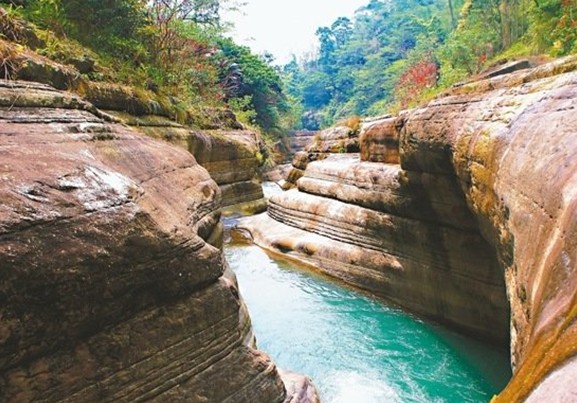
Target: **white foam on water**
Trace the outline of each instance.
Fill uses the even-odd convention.
[[[265,198],[268,199],[274,195],[277,194],[282,193],[283,191],[279,185],[275,182],[267,181],[261,184],[263,192]]]
[[[393,403],[402,401],[399,394],[394,387],[389,385],[379,377],[368,374],[360,374],[356,372],[339,371],[329,378],[331,383],[326,389],[328,392],[322,396],[323,401],[330,403]]]

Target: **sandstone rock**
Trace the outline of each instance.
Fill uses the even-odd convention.
[[[45,58],[36,57],[27,57],[23,53],[24,57],[19,62],[19,66],[15,77],[20,80],[33,81],[47,84],[62,90],[72,88],[78,85],[80,74],[75,68],[57,63]]]
[[[398,216],[441,225],[465,231],[475,231],[477,227],[476,219],[469,209],[457,178],[447,175],[436,175],[423,172],[407,171],[402,170],[399,165],[374,163],[360,161],[356,155],[333,155],[323,160],[309,163],[306,168],[305,176],[298,180],[297,187],[302,192],[315,195]]]
[[[156,99],[153,93],[148,93],[143,90],[137,91],[133,88],[121,85],[108,83],[85,82],[80,91],[87,100],[97,107],[104,110],[127,112],[132,115],[139,116],[152,114],[160,116],[171,117],[171,111],[161,105]]]
[[[418,166],[435,170],[449,168],[439,163],[441,155],[450,151],[449,156],[465,191],[470,208],[478,215],[483,235],[497,250],[506,280],[511,309],[512,362],[515,368],[514,378],[496,401],[519,401],[531,396],[531,390],[544,380],[549,388],[554,385],[561,390],[569,387],[561,381],[563,371],[572,371],[572,366],[564,364],[577,354],[576,325],[574,319],[577,280],[575,260],[576,246],[577,211],[575,158],[577,154],[575,131],[577,117],[571,112],[577,105],[577,73],[568,71],[575,68],[577,59],[559,60],[550,65],[490,79],[490,86],[479,83],[475,93],[467,95],[460,92],[432,102],[426,110],[417,111],[407,122],[402,158],[403,166]],[[560,367],[557,376],[548,376],[554,369]],[[441,128],[440,121],[445,119],[449,124]],[[425,159],[422,150],[426,148],[428,153]]]
[[[494,402],[541,401],[573,401],[574,387],[568,380],[574,378],[577,352],[577,178],[577,138],[574,131],[577,126],[577,57],[568,57],[539,67],[491,77],[455,87],[425,107],[408,112],[399,135],[400,166],[331,159],[308,164],[295,189],[271,199],[268,214],[247,220],[240,225],[251,230],[256,242],[314,265],[333,276],[392,299],[405,306],[485,336],[503,340],[507,315],[509,310],[513,379]],[[379,145],[379,136],[367,136],[361,152]],[[392,120],[382,123],[392,132]]]
[[[337,126],[321,131],[314,135],[313,142],[306,147],[306,151],[318,153],[353,153],[359,151],[358,133],[349,127],[343,126]]]
[[[293,155],[298,152],[304,151],[307,146],[314,141],[314,138],[317,133],[316,131],[306,130],[302,130],[289,134],[287,140],[288,146],[287,148],[290,154]]]
[[[289,163],[285,164],[276,165],[272,170],[268,170],[262,173],[262,177],[263,181],[279,182],[284,180],[288,175],[289,171],[292,169],[292,165]]]
[[[359,137],[359,141],[361,160],[366,161],[379,162],[395,164],[399,164],[399,134],[404,122],[403,118],[393,117],[363,123]]]
[[[3,51],[2,56],[3,67],[0,73],[0,78],[8,79],[40,82],[61,89],[68,89],[77,86],[80,81],[80,74],[75,68],[58,63],[37,54],[14,43],[6,41],[0,37],[0,47]],[[2,17],[3,8],[0,8],[0,20]]]
[[[79,56],[68,57],[65,61],[66,63],[72,66],[77,69],[80,74],[87,74],[92,73],[96,71],[96,60],[88,55],[83,55]]]
[[[505,63],[492,68],[487,71],[482,73],[482,78],[490,78],[495,77],[501,75],[509,74],[516,71],[530,68],[531,66],[529,60],[523,59],[521,60],[517,60]]]
[[[309,378],[287,371],[281,371],[279,372],[287,390],[287,397],[283,403],[321,403],[316,389]]]
[[[245,345],[251,338],[234,278],[229,275],[221,251],[222,227],[219,221],[220,188],[186,150],[140,135],[127,127],[105,121],[90,112],[91,108],[76,97],[38,85],[1,82],[2,93],[13,91],[13,99],[26,98],[32,86],[41,96],[43,108],[0,105],[0,357],[0,400],[8,402],[43,401],[208,401],[281,402],[288,396],[275,366],[267,356]]]
[[[194,130],[159,117],[144,117],[139,119],[135,128],[151,137],[165,140],[177,145],[189,151],[210,174],[220,187],[222,192],[222,206],[226,207],[234,205],[249,204],[258,212],[267,209],[258,175],[259,162],[257,157],[261,148],[259,136],[254,132],[246,130],[222,130],[204,131]]]
[[[302,177],[307,166],[309,162],[319,160],[326,158],[326,154],[322,153],[309,152],[301,151],[294,154],[292,161],[291,166],[286,172],[285,177],[285,181],[281,185],[282,190],[288,190],[294,188],[298,180]]]
[[[267,216],[243,220],[241,226],[250,230],[257,243],[283,253],[291,252],[306,259],[307,263],[315,262],[323,271],[423,314],[473,333],[497,340],[506,340],[508,315],[503,276],[498,267],[496,258],[488,243],[474,229],[474,221],[468,215],[470,228],[460,226],[457,219],[454,226],[446,226],[442,216],[436,220],[432,217],[421,218],[419,200],[424,200],[427,193],[423,191],[420,199],[403,203],[401,189],[396,197],[387,190],[379,192],[378,188],[363,189],[362,184],[341,186],[333,178],[317,179],[314,186],[307,182],[309,170],[334,162],[335,172],[346,172],[353,176],[356,168],[371,163],[359,162],[357,157],[342,157],[334,160],[330,157],[323,161],[311,163],[298,183],[298,188],[271,197]],[[372,193],[378,200],[372,207],[386,206],[380,210],[362,207],[355,202]],[[464,211],[465,199],[453,200]],[[492,322],[491,328],[485,327],[488,321]],[[309,233],[322,236],[310,238]],[[312,187],[315,194],[307,193]],[[398,212],[391,215],[387,210]]]
[[[254,132],[246,130],[196,130],[159,116],[150,115],[138,117],[133,117],[127,114],[114,112],[114,115],[131,125],[137,130],[151,137],[167,141],[187,150],[196,157],[197,161],[206,169],[221,188],[223,208],[235,205],[240,209],[247,208],[252,211],[260,212],[267,208],[259,178],[259,162],[258,157],[261,147],[261,141],[258,135]]]

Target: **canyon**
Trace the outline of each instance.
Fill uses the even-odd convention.
[[[574,401],[576,392],[569,379],[574,378],[577,348],[576,301],[577,263],[577,176],[576,153],[577,59],[569,57],[533,67],[528,62],[515,63],[454,87],[423,107],[363,122],[360,131],[346,127],[330,128],[318,134],[308,151],[296,154],[284,188],[292,189],[271,198],[267,213],[244,219],[238,228],[262,247],[314,266],[319,270],[421,314],[484,339],[511,346],[512,380],[493,402]]]
[[[252,213],[266,207],[258,177],[266,150],[258,134],[240,125],[228,111],[212,111],[207,121],[175,123],[170,109],[119,86],[76,82],[48,62],[29,76],[43,82],[0,80],[0,302],[0,401],[60,401],[165,400],[275,402],[315,402],[319,399],[308,377],[279,370],[266,354],[255,349],[250,317],[222,253],[221,207],[231,206]],[[494,402],[572,400],[575,396],[569,380],[574,378],[577,347],[577,264],[577,167],[574,162],[577,152],[577,59],[568,57],[535,67],[525,64],[455,86],[423,107],[364,121],[360,128],[334,127],[312,136],[309,132],[292,141],[296,150],[312,138],[308,151],[297,152],[283,187],[289,190],[270,199],[266,213],[241,220],[240,228],[264,248],[308,264],[328,274],[461,331],[500,344],[510,344],[514,377]]]
[[[222,190],[188,150],[146,136],[78,96],[40,83],[17,81],[0,81],[0,323],[0,402],[47,401],[144,401],[314,402],[319,400],[307,377],[278,370],[268,356],[254,348],[254,339],[247,310],[238,292],[236,280],[222,255],[223,229],[220,219]]]

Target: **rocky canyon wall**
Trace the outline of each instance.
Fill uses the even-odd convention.
[[[44,401],[49,402],[109,401],[316,402],[313,390],[302,378],[287,374],[287,388],[269,357],[247,345],[251,331],[234,278],[223,258],[219,187],[188,151],[140,134],[76,96],[31,82],[0,81],[0,402]]]
[[[260,183],[259,165],[263,163],[267,151],[259,134],[243,127],[229,109],[204,107],[201,111],[188,107],[176,98],[161,95],[153,91],[109,82],[88,80],[86,74],[96,72],[95,60],[85,56],[70,59],[65,65],[36,54],[32,49],[47,47],[36,35],[33,29],[23,25],[22,39],[29,48],[0,38],[0,46],[15,57],[9,64],[19,66],[11,73],[10,78],[47,84],[58,89],[72,91],[95,106],[145,134],[180,146],[192,153],[200,164],[207,169],[222,190],[222,207],[243,204],[249,210],[263,211],[266,206]]]
[[[422,108],[365,123],[359,139],[360,154],[329,154],[324,160],[312,162],[309,154],[297,158],[307,163],[295,188],[271,199],[267,214],[246,220],[242,225],[251,232],[256,242],[270,249],[307,262],[332,275],[419,312],[485,338],[504,341],[510,339],[514,377],[495,402],[538,401],[573,401],[577,390],[570,380],[576,376],[577,334],[577,156],[577,60],[569,58],[503,75],[490,74],[487,78],[457,86]]]
[[[199,130],[177,124],[165,118],[154,116],[146,116],[137,118],[120,115],[136,129],[154,138],[164,140],[188,150],[194,156],[198,163],[208,170],[211,176],[220,187],[222,195],[222,207],[236,206],[251,211],[261,212],[266,209],[266,205],[259,176],[259,165],[264,159],[263,153],[266,153],[264,144],[256,132],[245,129],[232,118],[228,124],[232,127],[218,126],[209,129]]]

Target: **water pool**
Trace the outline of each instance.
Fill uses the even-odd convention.
[[[401,310],[344,285],[291,263],[273,258],[256,246],[228,245],[224,248],[227,259],[238,277],[241,292],[249,308],[259,348],[267,352],[281,368],[309,375],[319,390],[323,403],[422,402],[486,402],[503,388],[510,376],[507,352],[453,333],[437,325],[425,322]]]

